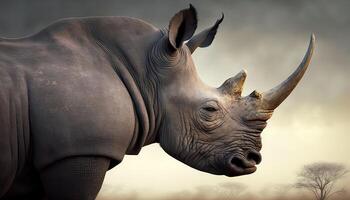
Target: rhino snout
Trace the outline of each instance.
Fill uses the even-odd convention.
[[[254,150],[249,150],[246,155],[245,157],[241,156],[235,155],[230,156],[227,161],[227,176],[237,176],[241,175],[250,174],[256,171],[256,165],[260,163],[262,159],[260,153]]]

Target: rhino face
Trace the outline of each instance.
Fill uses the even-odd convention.
[[[150,59],[151,66],[156,72],[159,85],[159,98],[163,113],[163,119],[159,129],[158,140],[163,149],[173,157],[194,168],[210,173],[231,176],[238,176],[252,173],[256,171],[256,165],[261,162],[261,133],[266,126],[266,122],[272,115],[273,111],[291,92],[302,77],[309,63],[313,50],[314,37],[312,36],[308,51],[303,61],[294,73],[286,80],[274,88],[264,93],[253,91],[249,96],[241,97],[243,85],[247,75],[245,71],[241,71],[235,76],[225,81],[218,89],[205,85],[198,76],[191,55],[197,47],[205,47],[210,45],[215,35],[217,29],[223,18],[219,19],[213,26],[194,36],[197,23],[195,8],[191,7],[181,11],[171,19],[168,32],[155,44]],[[187,44],[183,43],[188,40]]]

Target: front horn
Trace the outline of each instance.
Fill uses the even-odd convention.
[[[303,76],[309,65],[314,49],[315,38],[314,34],[312,34],[307,52],[298,68],[284,81],[275,87],[262,94],[262,101],[264,109],[268,109],[272,110],[279,106],[289,95],[291,93]]]

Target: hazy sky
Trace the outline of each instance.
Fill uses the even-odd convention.
[[[227,78],[244,68],[249,72],[243,95],[249,94],[253,90],[264,91],[282,81],[298,66],[307,48],[309,37],[312,32],[316,34],[316,49],[310,66],[302,81],[291,95],[275,112],[263,134],[263,160],[255,174],[233,178],[212,175],[197,171],[171,158],[157,144],[144,147],[139,156],[126,156],[123,162],[108,173],[101,193],[101,197],[132,192],[142,198],[166,195],[170,193],[194,191],[202,187],[211,188],[215,194],[215,186],[226,183],[242,183],[251,191],[271,192],[275,185],[294,183],[295,175],[304,164],[319,161],[340,162],[350,166],[349,152],[350,133],[348,129],[350,114],[350,86],[349,82],[350,68],[350,1],[327,0],[289,1],[285,0],[265,1],[242,0],[212,1],[207,0],[179,1],[162,0],[156,1],[120,1],[106,0],[87,1],[83,0],[75,1],[28,1],[0,0],[0,36],[5,37],[17,37],[38,31],[54,20],[65,17],[103,15],[123,15],[141,18],[159,27],[166,27],[170,18],[179,10],[187,7],[190,2],[197,8],[199,19],[199,31],[209,26],[224,12],[225,18],[212,45],[205,49],[198,49],[193,56],[201,77],[209,85],[218,86]]]

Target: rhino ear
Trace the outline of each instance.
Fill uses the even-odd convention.
[[[175,14],[170,21],[169,26],[168,36],[171,47],[175,50],[181,47],[184,41],[190,39],[193,35],[197,27],[197,14],[195,9],[190,3],[190,7],[187,9],[182,10]]]
[[[217,32],[217,30],[224,18],[224,14],[222,12],[222,17],[216,21],[216,23],[211,27],[203,31],[196,35],[190,40],[186,43],[192,54],[194,52],[197,47],[207,47],[211,44],[214,39]]]

